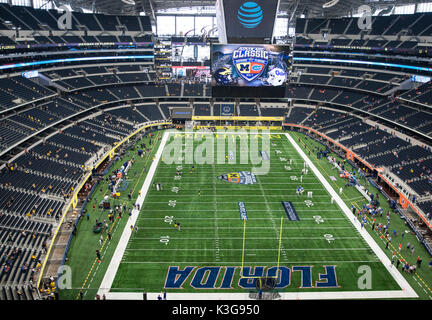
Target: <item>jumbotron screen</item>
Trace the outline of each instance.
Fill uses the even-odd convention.
[[[291,66],[290,47],[278,45],[226,44],[213,44],[211,54],[211,68],[213,96],[239,96],[250,95],[255,93],[262,96],[262,92],[268,92],[270,96],[274,96],[275,91],[270,88],[280,87],[281,89],[285,86]],[[256,91],[257,87],[269,89],[265,91],[261,90]],[[244,87],[253,87],[252,90],[245,90]],[[230,90],[225,90],[222,87],[226,88],[230,86]]]

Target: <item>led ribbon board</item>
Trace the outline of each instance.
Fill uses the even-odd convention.
[[[310,61],[321,62],[340,63],[344,63],[359,64],[377,66],[391,67],[395,67],[399,68],[406,69],[421,71],[432,72],[432,68],[422,67],[407,65],[390,63],[378,62],[358,60],[341,59],[321,58],[296,57],[292,57],[293,61]]]
[[[4,70],[9,69],[26,67],[42,65],[49,64],[62,63],[82,61],[93,61],[116,60],[124,60],[147,59],[152,59],[155,57],[152,55],[143,55],[137,56],[116,56],[94,57],[68,58],[60,59],[55,59],[38,61],[21,63],[11,64],[4,65],[0,66],[0,70]]]

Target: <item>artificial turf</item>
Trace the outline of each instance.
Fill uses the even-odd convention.
[[[138,231],[133,232],[112,286],[111,292],[244,292],[252,280],[240,280],[241,266],[257,267],[250,272],[263,268],[264,273],[274,266],[289,267],[289,283],[280,290],[288,292],[299,291],[358,291],[359,266],[366,265],[371,267],[373,274],[373,290],[400,290],[392,277],[335,203],[331,203],[330,196],[312,172],[304,175],[301,182],[290,177],[300,178],[304,162],[283,134],[271,134],[270,171],[265,175],[258,175],[256,184],[236,184],[218,179],[220,175],[241,171],[251,171],[252,164],[217,164],[194,164],[194,171],[191,164],[181,164],[181,178],[175,178],[179,166],[160,161],[153,178],[153,183],[162,183],[162,190],[158,191],[153,184],[146,197],[137,221]],[[99,235],[91,233],[92,223],[84,220],[79,223],[77,236],[73,241],[68,255],[73,274],[73,289],[61,291],[61,298],[74,299],[82,287],[85,299],[93,299],[96,293],[122,231],[126,227],[126,219],[118,219],[112,229],[113,240],[104,243],[102,264],[96,263],[94,253],[98,246]],[[431,293],[427,285],[431,281],[425,251],[417,244],[418,254],[423,254],[424,264],[417,275],[405,275],[420,297],[426,299]],[[221,267],[214,284],[215,288],[195,289],[194,275],[199,267]],[[316,159],[312,151],[310,158],[337,191],[345,182],[325,159]],[[168,270],[172,266],[182,270],[186,267],[194,267],[180,289],[165,288]],[[325,266],[335,266],[337,277],[337,288],[319,288],[316,283],[323,282],[319,275],[325,273]],[[346,188],[341,198],[349,205],[354,204],[360,207],[365,201],[355,188]],[[97,217],[101,220],[107,213],[97,209],[92,212],[91,203],[98,203],[108,189],[104,185],[103,192],[97,191],[88,206],[93,220]],[[302,288],[302,273],[294,268],[311,266],[313,288]],[[144,181],[144,175],[133,178],[133,171],[129,176],[131,182],[119,202],[126,202],[129,188],[139,189]],[[300,220],[294,221],[289,220],[282,205],[281,201],[292,201]],[[147,158],[136,160],[133,169],[141,173],[143,165],[149,167],[149,163],[159,143],[158,141]],[[224,276],[231,267],[236,267],[229,289],[221,289]],[[306,143],[305,151],[314,147],[318,143],[298,133],[290,133]],[[238,201],[243,202],[247,211],[246,227],[240,217]],[[396,228],[403,228],[403,221],[395,215],[391,223]],[[206,138],[197,133],[194,145],[195,151]],[[378,244],[384,249],[385,243],[375,233],[371,232]],[[237,157],[246,150],[240,150],[239,136],[237,140],[236,152]],[[296,189],[300,184],[305,190],[303,195],[296,195]],[[414,242],[415,238],[408,233],[404,240]],[[181,222],[181,231],[173,227],[176,221]],[[226,140],[227,154],[229,149],[228,142],[233,136],[227,135]],[[307,198],[307,191],[313,191],[312,199]],[[312,200],[313,206],[307,206],[305,200]],[[294,161],[290,166],[283,158]],[[206,281],[210,271],[200,280]],[[281,216],[282,220],[282,236],[280,241]],[[330,179],[331,175],[337,177],[336,182]],[[113,168],[119,167],[123,160],[117,163]],[[324,220],[317,224],[317,216]],[[384,202],[384,210],[389,210]]]

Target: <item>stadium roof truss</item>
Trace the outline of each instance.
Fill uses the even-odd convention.
[[[332,0],[280,0],[280,5],[279,10],[280,14],[295,17],[299,17],[304,14],[307,17],[338,17],[350,15],[357,13],[360,5],[367,5],[371,6],[373,10],[381,10],[398,5],[404,5],[428,2],[424,0]],[[163,10],[192,7],[214,7],[216,0],[94,0],[90,1],[86,0],[52,0],[57,4],[70,4],[74,10],[79,11],[82,9],[93,10],[100,13],[115,14],[138,14],[142,11],[153,18],[159,10]],[[335,4],[323,9],[323,5],[330,2]]]

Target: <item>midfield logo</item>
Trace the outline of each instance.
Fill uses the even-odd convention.
[[[250,172],[246,171],[239,171],[241,172],[236,172],[224,174],[220,176],[218,176],[218,179],[229,182],[239,184],[253,184],[257,182],[256,177],[255,175]]]
[[[264,48],[250,47],[241,47],[233,51],[232,60],[240,76],[244,79],[249,82],[254,80],[260,76],[263,72],[268,63],[268,52]]]

